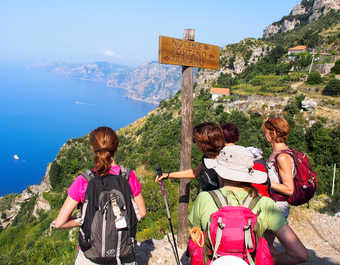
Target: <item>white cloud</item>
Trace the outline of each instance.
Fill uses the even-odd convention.
[[[119,57],[114,51],[110,50],[106,50],[102,53],[106,56],[111,57]]]
[[[87,102],[75,101],[74,104],[79,105],[87,105],[94,106],[94,104],[88,103]]]

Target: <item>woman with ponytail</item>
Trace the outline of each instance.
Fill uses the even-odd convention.
[[[266,140],[272,147],[272,153],[267,161],[268,173],[271,180],[272,198],[280,209],[285,217],[288,218],[290,208],[287,200],[289,196],[293,194],[294,190],[294,178],[295,172],[294,161],[292,157],[286,153],[281,152],[290,148],[286,144],[290,130],[290,127],[287,121],[281,117],[273,117],[268,119],[263,124],[262,129]]]
[[[92,171],[95,176],[120,175],[121,173],[121,167],[115,163],[114,158],[115,153],[118,147],[118,138],[114,130],[108,127],[99,127],[91,132],[89,138],[90,145],[94,154],[94,168]],[[79,175],[71,185],[67,191],[68,195],[54,223],[55,228],[70,228],[80,226],[80,219],[72,216],[73,211],[77,208],[78,204],[84,203],[85,194],[87,189],[88,183],[87,179],[83,175]],[[144,218],[146,214],[145,202],[141,193],[141,185],[133,171],[130,171],[129,178],[128,180],[131,191],[138,213],[141,218]],[[76,265],[89,264],[96,264],[85,257],[83,252],[79,249],[79,251],[75,263]],[[123,263],[121,264],[135,264],[135,262]]]

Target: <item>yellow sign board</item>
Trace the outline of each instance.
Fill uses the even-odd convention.
[[[164,36],[159,36],[159,63],[164,64],[168,64],[188,66],[203,68],[218,69],[219,67],[219,60],[220,50],[218,46],[212,45],[191,41],[168,37]]]

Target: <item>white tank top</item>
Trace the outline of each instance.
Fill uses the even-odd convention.
[[[282,182],[281,178],[276,170],[275,166],[274,165],[274,160],[270,160],[272,161],[267,161],[268,174],[270,179],[272,183],[282,183]],[[292,166],[292,175],[295,176],[295,166],[293,158],[290,155],[289,157],[291,158]]]

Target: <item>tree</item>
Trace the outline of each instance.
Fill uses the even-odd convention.
[[[338,60],[335,62],[335,66],[331,69],[331,72],[336,74],[340,74],[340,60]]]
[[[294,55],[293,65],[296,69],[297,70],[301,70],[306,67],[310,64],[312,60],[312,56],[311,54],[307,52],[302,52],[304,53],[299,53]]]
[[[318,84],[322,83],[322,78],[319,72],[317,71],[312,71],[308,76],[307,83],[311,85]]]
[[[340,80],[333,78],[333,80],[332,78],[324,89],[322,93],[325,95],[333,96],[337,96],[340,95]]]
[[[217,82],[217,86],[223,88],[229,88],[234,84],[233,79],[231,75],[226,73],[227,74],[221,73],[222,74],[218,77]]]
[[[7,216],[5,212],[4,211],[1,215],[1,219],[6,219]]]

